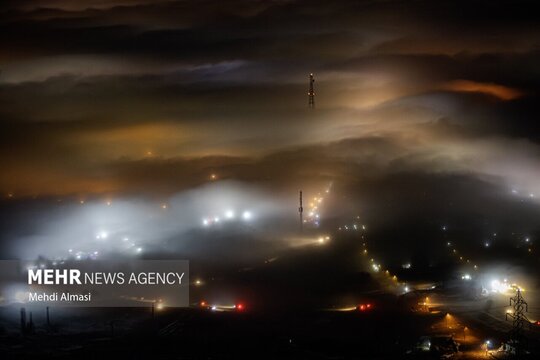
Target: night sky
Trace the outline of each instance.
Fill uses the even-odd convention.
[[[69,209],[60,210],[39,201],[128,201],[177,203],[178,214],[190,213],[209,187],[221,186],[237,195],[248,189],[243,202],[258,203],[275,221],[296,220],[298,189],[310,194],[332,184],[335,194],[325,215],[333,226],[357,215],[374,227],[382,241],[409,249],[428,248],[444,238],[439,231],[443,225],[455,230],[466,245],[480,248],[496,232],[509,244],[538,232],[540,187],[540,129],[538,124],[540,79],[540,23],[532,1],[255,1],[17,0],[0,4],[0,188],[5,216],[1,241],[41,241],[40,252],[54,227],[54,238],[59,239],[57,222],[73,212]],[[193,230],[170,219],[172,228],[160,223],[158,239]],[[308,73],[315,73],[315,110],[307,109]]]

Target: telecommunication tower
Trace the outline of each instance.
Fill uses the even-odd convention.
[[[314,82],[315,82],[313,73],[310,73],[309,78],[309,84],[308,101],[308,105],[310,109],[314,109],[315,105],[314,100],[315,96],[314,89]]]
[[[299,196],[299,209],[298,207],[300,222],[300,229],[302,232],[303,228],[303,203],[302,196],[302,192],[300,189]]]

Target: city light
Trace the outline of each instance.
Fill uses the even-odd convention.
[[[371,303],[367,303],[365,304],[361,304],[357,306],[357,309],[360,311],[366,311],[372,309],[372,305]]]
[[[497,280],[499,279],[493,279],[490,283],[491,292],[505,294],[514,292],[518,287],[521,291],[525,290],[520,286],[514,283],[509,283],[507,279],[503,279],[503,281]]]

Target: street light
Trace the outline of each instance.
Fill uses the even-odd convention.
[[[491,341],[490,340],[486,340],[484,344],[485,345],[486,357],[489,353],[489,349],[491,344]]]

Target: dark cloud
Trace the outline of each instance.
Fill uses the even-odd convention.
[[[282,182],[284,169],[297,180],[341,178],[347,183],[357,175],[352,169],[375,171],[381,177],[400,171],[422,173],[469,172],[479,177],[501,177],[504,184],[535,187],[528,166],[536,166],[538,134],[536,122],[538,89],[538,25],[531,2],[479,2],[309,1],[80,1],[37,1],[5,2],[0,9],[0,109],[2,160],[6,167],[0,182],[3,193],[29,194],[136,191],[149,186],[156,191],[172,192],[198,185],[210,168],[246,181]],[[306,74],[316,72],[316,112],[306,110]],[[515,151],[500,157],[508,145]]]

